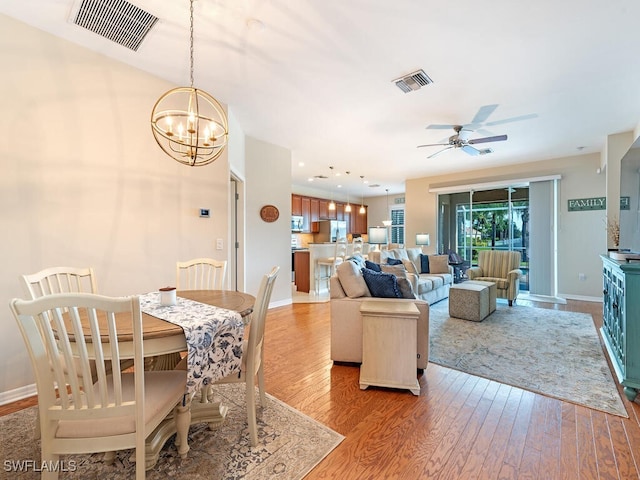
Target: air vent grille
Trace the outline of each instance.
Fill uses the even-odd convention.
[[[423,70],[419,70],[408,75],[394,80],[394,82],[404,93],[408,93],[419,89],[424,86],[431,84],[433,81]]]
[[[82,0],[78,11],[73,21],[76,24],[127,48],[137,51],[145,37],[158,20],[155,16],[124,0]]]

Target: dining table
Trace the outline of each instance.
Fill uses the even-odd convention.
[[[161,318],[165,311],[177,313],[187,322],[193,310],[193,319],[197,322],[199,311],[206,305],[232,312],[219,311],[219,313],[237,313],[245,326],[249,324],[256,297],[243,292],[226,290],[180,290],[176,292],[177,306],[160,306],[160,292],[152,292],[140,296],[143,328],[143,345],[145,360],[145,369],[163,370],[175,368],[187,356],[188,344],[184,327]],[[185,425],[177,425],[171,414],[146,439],[146,469],[152,468],[157,461],[160,451],[168,438],[178,432],[175,443],[180,455],[185,457],[189,449],[186,439],[189,425],[206,422],[212,430],[224,421],[229,408],[218,400],[206,396],[207,388],[192,388],[178,407],[189,415],[177,417],[187,419]],[[133,358],[133,333],[130,323],[118,325],[118,345],[123,358]],[[92,340],[88,324],[83,323],[83,333],[87,341]],[[241,334],[237,339],[240,349],[243,337]],[[211,365],[214,371],[217,365]]]

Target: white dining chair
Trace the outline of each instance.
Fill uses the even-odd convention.
[[[189,409],[180,406],[186,388],[186,374],[184,370],[145,371],[144,367],[141,311],[139,297],[122,297],[116,298],[87,293],[48,294],[34,300],[12,299],[10,306],[27,348],[36,379],[41,435],[41,462],[53,466],[62,454],[103,452],[135,448],[136,480],[145,479],[145,439],[171,413],[176,424],[184,423]],[[133,334],[133,352],[120,351],[118,347],[118,330],[123,327]],[[133,372],[124,373],[117,369],[108,373],[108,361],[119,363],[124,357],[133,359],[134,365]],[[58,469],[42,469],[41,479],[58,479]],[[95,363],[97,378],[93,383],[90,374],[90,355]],[[87,322],[91,332],[90,339],[86,339],[82,331],[82,322]],[[66,389],[69,395],[57,395],[61,389]],[[186,442],[186,431],[182,430],[181,441]]]
[[[364,251],[364,245],[363,238],[361,237],[354,237],[352,241],[352,256],[361,255],[364,259],[368,258]]]
[[[81,268],[61,266],[57,267],[47,268],[32,274],[21,275],[20,279],[30,298],[33,299],[46,295],[57,293],[72,293],[76,292],[93,293],[98,293],[97,285],[93,269],[91,268]]]
[[[84,268],[60,266],[43,269],[35,273],[21,275],[20,279],[24,288],[30,299],[35,299],[47,295],[59,293],[98,293],[96,281],[93,269],[89,267]],[[34,439],[40,439],[40,423],[39,418],[36,418],[34,433]],[[95,374],[95,367],[92,361],[90,372],[93,377]],[[78,374],[83,375],[82,370],[78,369]],[[130,360],[125,366],[125,368],[131,365]],[[66,366],[64,371],[67,372]]]
[[[276,266],[267,274],[263,276],[257,295],[256,300],[249,327],[249,335],[243,346],[242,365],[240,374],[236,373],[219,380],[213,384],[240,383],[246,383],[246,395],[247,417],[251,446],[256,447],[258,439],[256,417],[256,400],[255,396],[256,378],[258,382],[259,398],[261,406],[265,405],[264,364],[264,339],[265,321],[274,284],[280,267]]]
[[[222,290],[225,286],[225,281],[227,262],[208,258],[197,258],[186,261],[178,261],[176,264],[176,288],[179,290]]]

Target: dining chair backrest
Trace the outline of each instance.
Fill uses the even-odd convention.
[[[46,295],[58,293],[76,293],[80,292],[89,293],[97,293],[97,286],[94,273],[92,268],[61,267],[57,267],[47,268],[32,274],[21,275],[20,279],[30,298],[33,299]]]
[[[256,374],[262,364],[264,352],[263,348],[264,340],[265,322],[272,292],[280,267],[275,265],[269,273],[263,276],[256,298],[256,302],[252,313],[247,347],[245,355],[248,372]]]
[[[358,255],[362,255],[364,254],[363,247],[364,243],[362,237],[354,237],[352,241],[353,252],[352,253],[353,256]]]
[[[348,245],[346,237],[340,237],[342,238],[337,238],[335,244],[334,265],[336,265],[343,262],[347,255],[347,245]]]
[[[225,281],[227,262],[208,258],[197,258],[186,261],[178,261],[176,265],[176,286],[178,290],[222,290],[225,286]]]
[[[98,452],[136,448],[136,478],[144,478],[145,452],[145,432],[151,432],[180,401],[186,385],[186,375],[171,373],[162,379],[162,387],[155,386],[153,398],[145,399],[145,376],[142,337],[142,319],[139,297],[109,297],[88,293],[64,293],[46,295],[34,300],[11,300],[10,307],[25,342],[36,378],[41,435],[42,462],[55,462],[60,454]],[[124,373],[117,369],[109,370],[110,362],[119,362],[123,358],[134,358],[134,373]],[[117,338],[119,329],[124,328],[133,338],[132,349],[121,349]],[[97,375],[95,383],[90,379],[91,360],[95,363]],[[145,423],[145,409],[146,405],[153,413],[153,420]],[[56,395],[61,389],[66,389],[69,395]],[[90,334],[82,331],[83,323]]]

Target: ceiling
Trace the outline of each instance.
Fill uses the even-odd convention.
[[[247,135],[291,149],[293,184],[334,191],[338,184],[356,196],[403,192],[405,179],[602,151],[607,135],[633,130],[640,120],[640,41],[637,31],[640,4],[637,0],[516,2],[509,0],[439,2],[428,0],[295,0],[196,0],[195,5],[195,84],[228,105]],[[181,85],[189,85],[189,1],[131,0],[134,4],[160,18],[136,52],[73,24],[71,19],[81,0],[2,0],[0,12],[48,32]],[[425,128],[439,125],[470,124],[471,138],[507,134],[509,140],[480,145],[493,148],[493,153],[473,157],[455,148],[428,159],[439,147],[415,148],[421,144],[446,142],[453,130]],[[392,81],[422,68],[434,83],[404,94]],[[331,165],[342,177],[307,182],[316,175],[329,175]],[[379,187],[364,189],[361,177]]]

